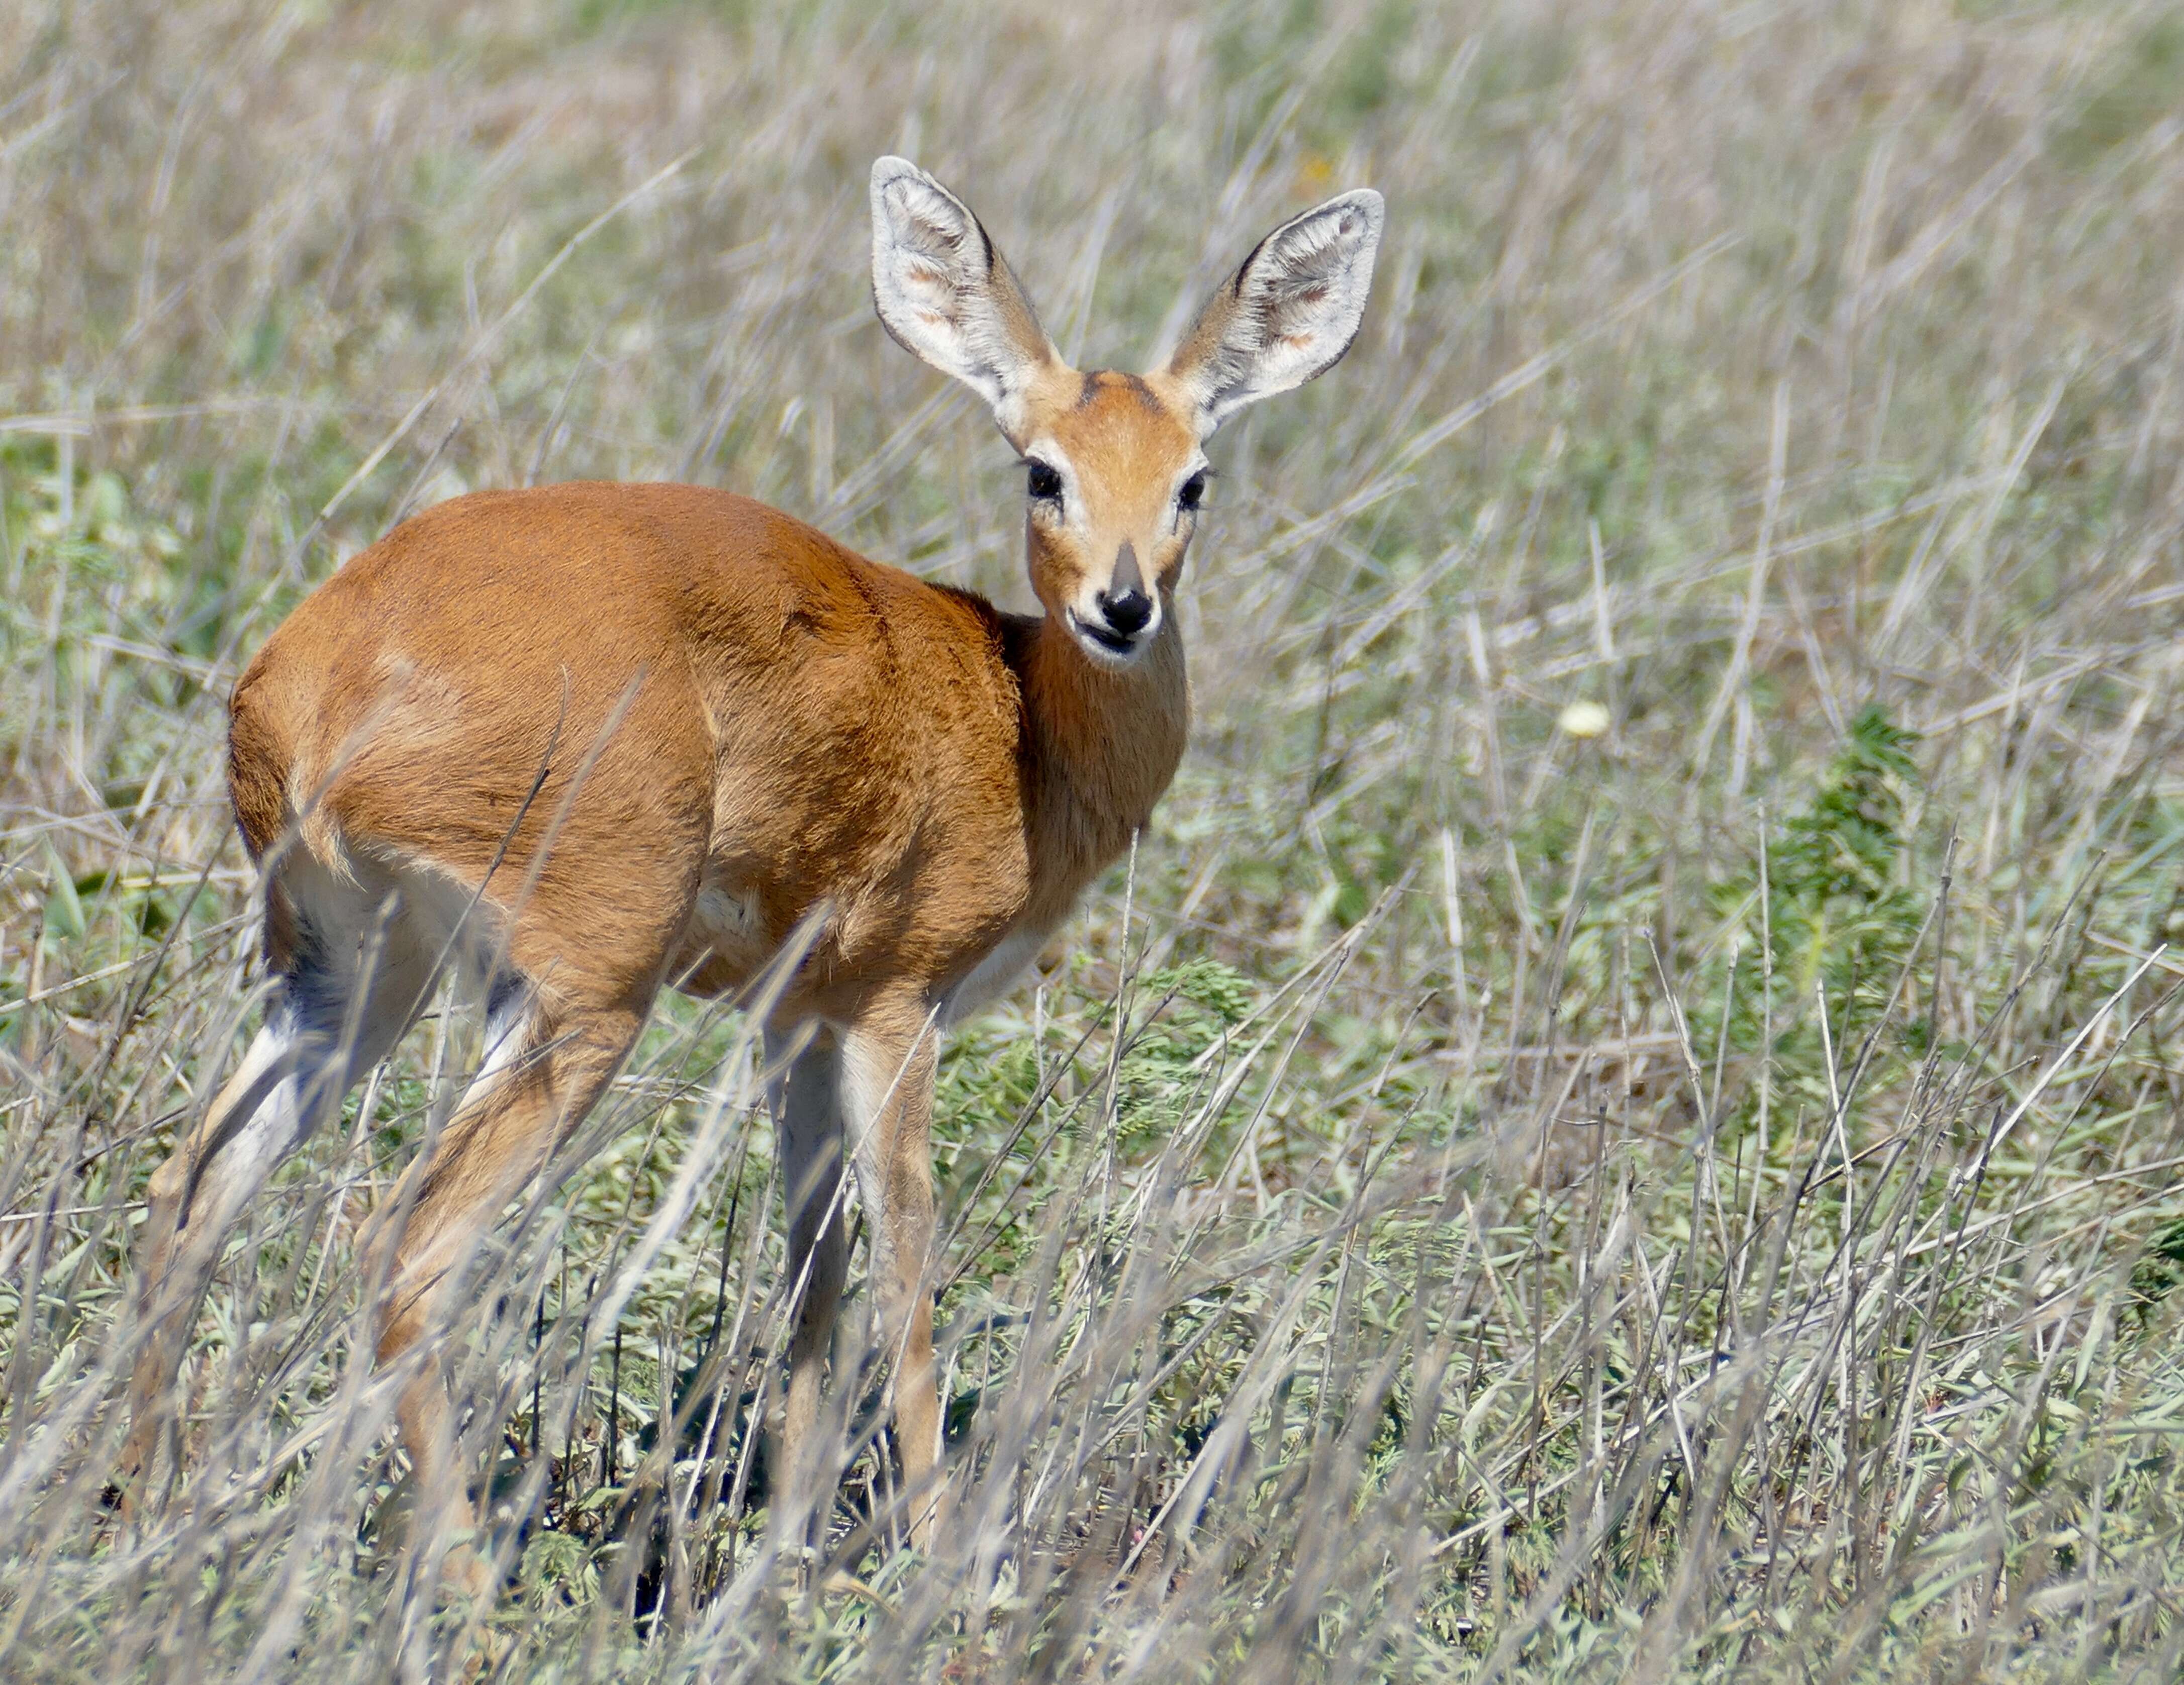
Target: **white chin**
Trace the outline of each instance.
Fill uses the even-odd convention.
[[[1157,619],[1126,642],[1097,630],[1071,610],[1068,614],[1069,626],[1081,648],[1096,665],[1118,670],[1136,665],[1158,631],[1159,623]]]

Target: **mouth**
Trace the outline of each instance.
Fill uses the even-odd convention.
[[[1140,637],[1123,635],[1094,621],[1081,617],[1072,609],[1067,611],[1068,624],[1090,653],[1106,663],[1123,665],[1135,659],[1139,651]]]

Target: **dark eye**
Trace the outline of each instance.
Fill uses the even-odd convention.
[[[1058,500],[1062,495],[1063,486],[1061,477],[1057,470],[1049,464],[1034,459],[1028,463],[1028,489],[1029,496],[1035,500]]]
[[[1193,474],[1182,486],[1178,493],[1178,501],[1181,508],[1187,510],[1196,510],[1201,505],[1206,489],[1206,475],[1202,471]]]

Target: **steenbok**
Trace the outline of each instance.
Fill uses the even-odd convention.
[[[664,484],[578,483],[460,497],[409,520],[340,568],[265,642],[233,692],[228,779],[242,836],[263,870],[265,957],[276,992],[241,1066],[151,1182],[125,1474],[138,1479],[178,1432],[177,1368],[226,1232],[275,1166],[403,1035],[450,965],[483,1004],[487,1058],[434,1146],[410,1172],[407,1220],[388,1225],[380,1360],[450,1325],[476,1245],[600,1097],[663,987],[750,999],[763,1009],[799,1307],[783,1438],[788,1482],[809,1485],[819,1387],[846,1268],[843,1154],[871,1222],[873,1274],[913,1541],[928,1544],[943,1516],[942,1438],[930,1333],[934,1221],[928,1140],[939,1031],[1006,987],[1146,821],[1184,751],[1190,703],[1174,594],[1208,481],[1204,442],[1231,413],[1319,375],[1345,354],[1361,322],[1384,216],[1376,192],[1348,192],[1273,230],[1219,288],[1172,359],[1143,375],[1066,364],[987,232],[961,200],[910,163],[883,158],[870,178],[874,303],[896,341],[979,394],[1026,466],[1028,573],[1045,614],[1026,618],[860,557],[791,517],[727,492]],[[404,1391],[399,1424],[420,1493],[467,1506],[444,1360],[433,1357]]]

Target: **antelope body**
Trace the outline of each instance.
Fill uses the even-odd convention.
[[[1173,359],[1145,376],[1068,368],[971,211],[914,165],[888,158],[872,171],[874,300],[895,338],[981,394],[1028,464],[1029,574],[1046,614],[1025,618],[860,557],[784,514],[723,492],[673,485],[582,483],[463,497],[415,517],[338,570],[266,642],[233,694],[229,781],[241,832],[264,872],[272,1004],[239,1070],[153,1179],[126,1470],[143,1471],[173,1432],[179,1353],[230,1225],[274,1166],[400,1037],[450,962],[485,1003],[487,1059],[407,1188],[408,1216],[392,1230],[380,1355],[386,1361],[445,1326],[471,1250],[604,1091],[663,983],[710,995],[745,991],[794,933],[802,946],[765,1009],[794,1271],[804,1277],[783,1437],[792,1479],[803,1475],[847,1253],[839,1197],[844,1148],[874,1236],[873,1270],[914,1540],[939,1526],[940,1430],[930,1342],[933,1204],[928,1135],[939,1027],[1005,987],[1148,818],[1185,748],[1190,697],[1173,599],[1204,485],[1203,439],[1236,407],[1309,380],[1341,357],[1359,324],[1383,220],[1377,194],[1349,193],[1278,228],[1220,290]],[[442,1367],[427,1362],[404,1393],[400,1424],[420,1492],[463,1493]]]

